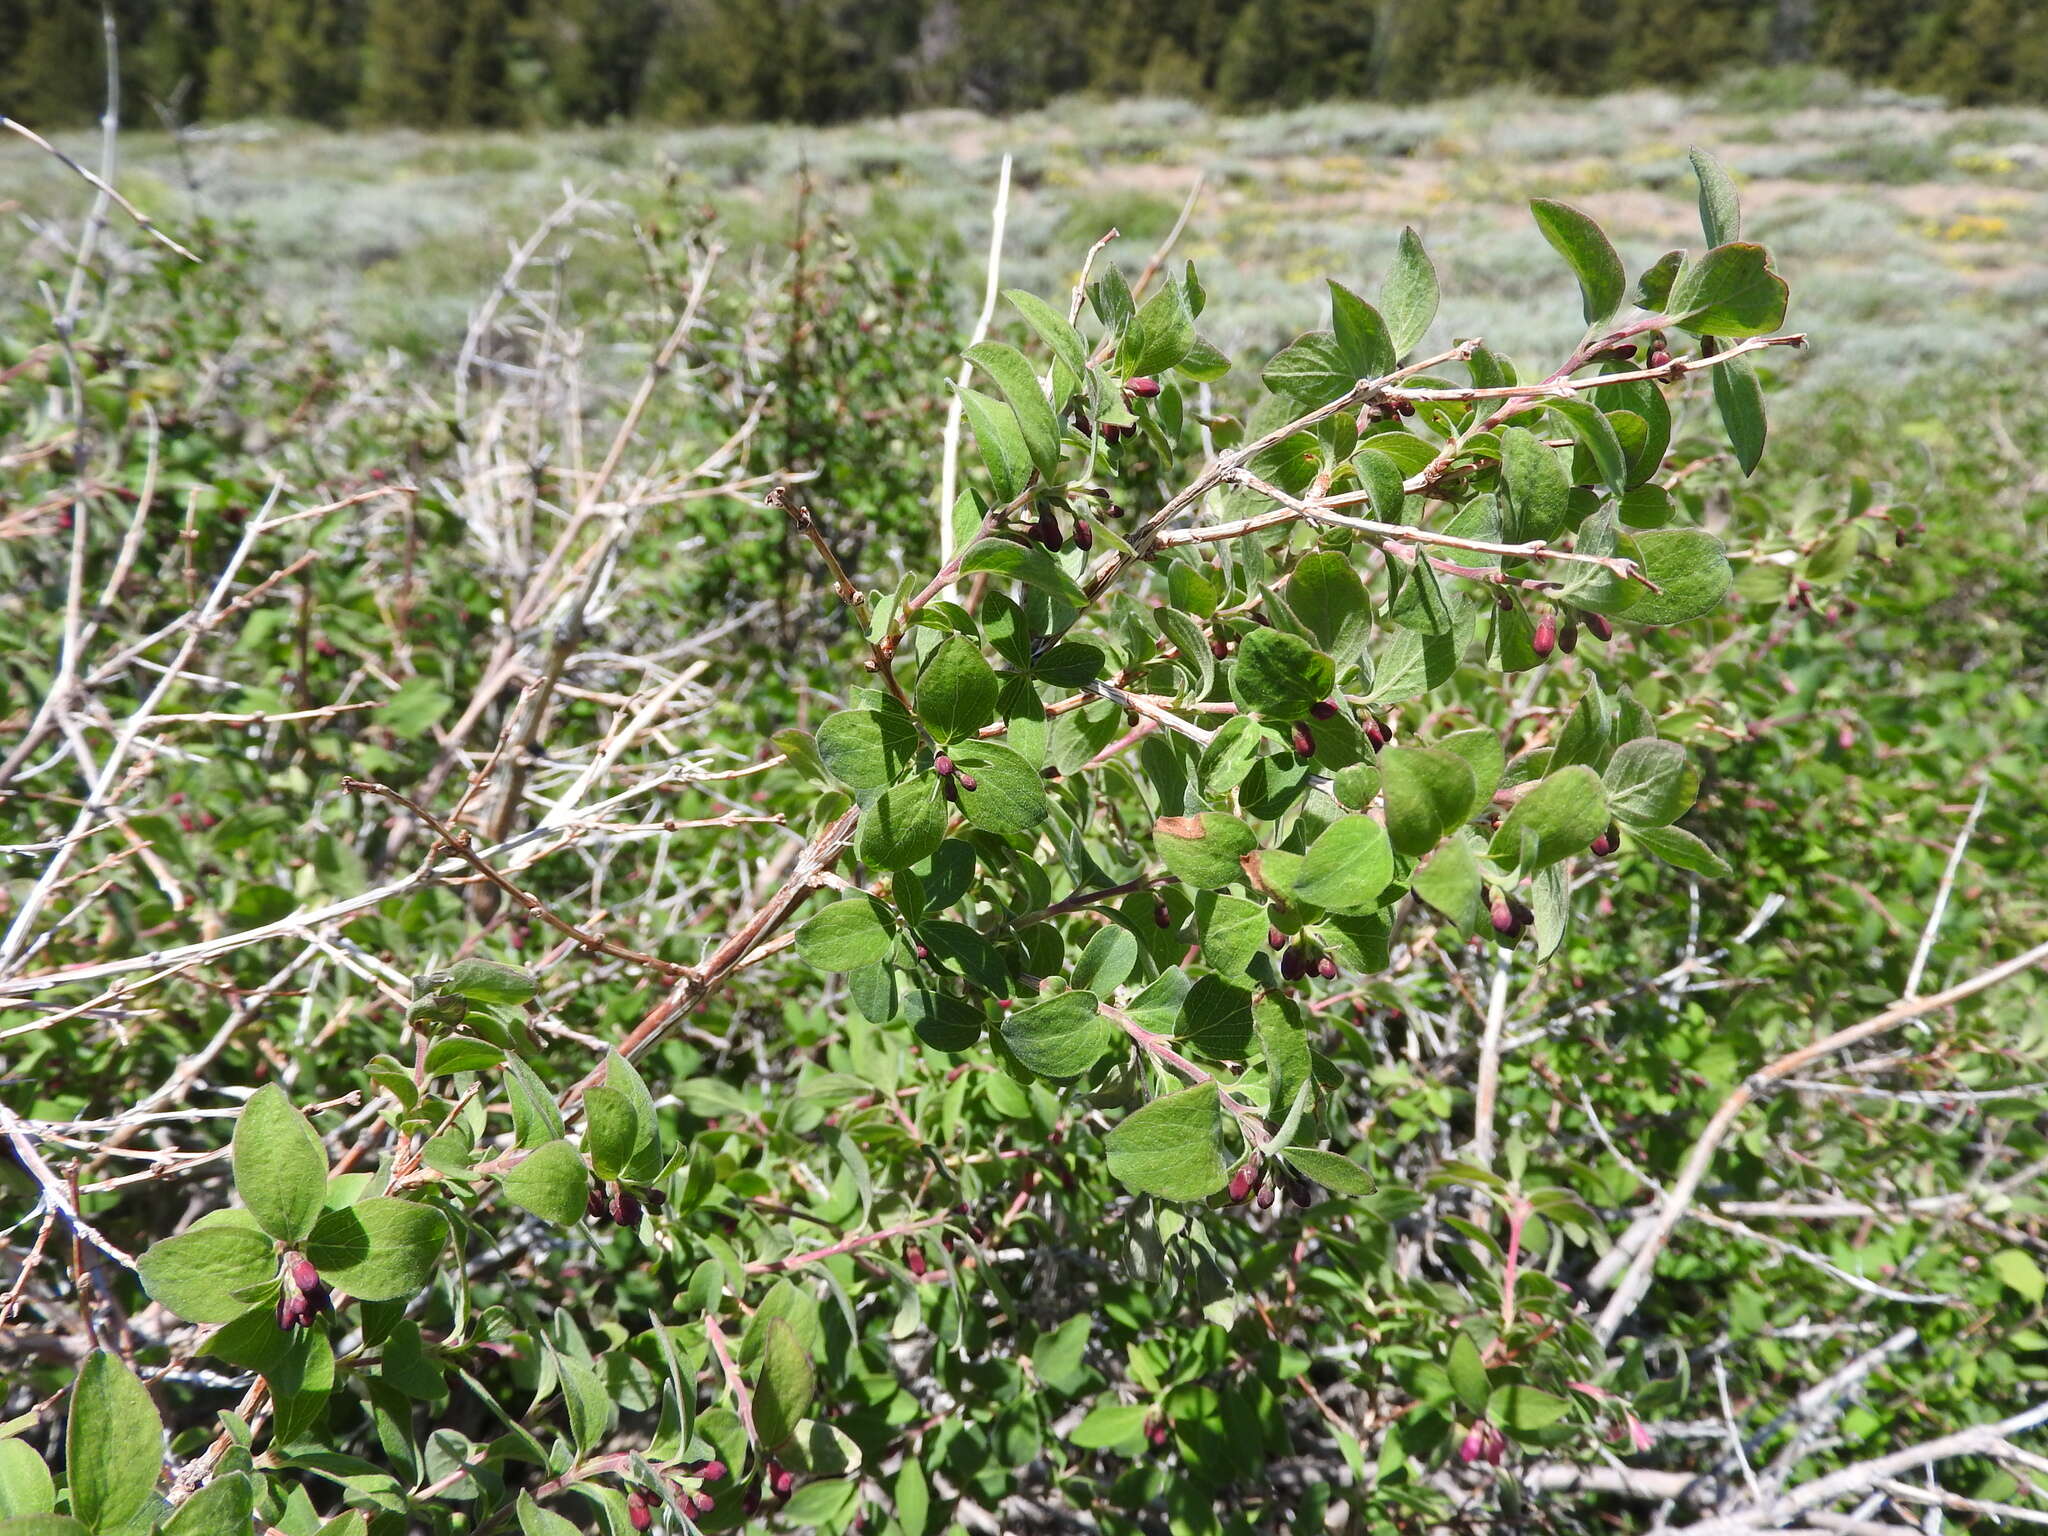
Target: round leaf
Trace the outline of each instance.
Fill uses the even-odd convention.
[[[326,1193],[327,1159],[317,1134],[280,1088],[273,1083],[260,1089],[249,1099],[238,1117],[232,1144],[233,1171],[237,1191],[263,1230],[282,1242],[295,1243],[311,1230]]]

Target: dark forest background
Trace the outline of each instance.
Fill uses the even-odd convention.
[[[1962,104],[2048,99],[2048,4],[2041,0],[332,0],[329,0],[116,0],[126,121],[277,116],[331,124],[516,127],[638,119],[666,122],[831,121],[936,105],[1010,111],[1074,91],[1197,98],[1237,109],[1346,97],[1409,101],[1520,81],[1567,93],[1600,93],[1648,83],[1683,85],[1730,66],[1807,63]],[[0,111],[52,126],[87,121],[101,110],[101,10],[95,0],[0,0]]]

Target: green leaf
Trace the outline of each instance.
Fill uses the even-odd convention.
[[[1537,199],[1530,202],[1531,211],[1546,240],[1564,257],[1574,272],[1581,288],[1583,317],[1590,328],[1605,324],[1620,308],[1626,289],[1625,271],[1615,249],[1597,222],[1579,209],[1555,200]]]
[[[1728,439],[1745,476],[1753,473],[1761,459],[1768,433],[1768,424],[1762,389],[1750,356],[1744,355],[1719,364],[1712,369],[1712,389],[1718,412]]]
[[[1488,1398],[1486,1416],[1490,1422],[1510,1433],[1528,1433],[1546,1428],[1566,1415],[1570,1406],[1566,1399],[1527,1385],[1512,1384],[1495,1388]]]
[[[1635,536],[1638,558],[1646,574],[1662,590],[1644,593],[1626,610],[1629,621],[1660,626],[1682,623],[1717,609],[1733,584],[1733,573],[1719,539],[1699,529],[1672,528],[1646,531]]]
[[[1067,1437],[1070,1443],[1084,1450],[1110,1449],[1141,1438],[1151,1411],[1146,1405],[1106,1401],[1097,1403]]]
[[[827,717],[815,736],[819,757],[830,773],[860,795],[880,790],[898,781],[915,759],[920,744],[916,728],[907,715],[869,710],[845,710]]]
[[[1471,768],[1464,758],[1441,749],[1390,747],[1379,754],[1387,833],[1394,849],[1413,858],[1433,850],[1445,832],[1463,823],[1472,812],[1475,787]]]
[[[1156,625],[1177,651],[1176,665],[1189,676],[1194,698],[1206,698],[1213,686],[1215,661],[1210,645],[1193,619],[1176,607],[1162,606],[1153,612]]]
[[[311,1230],[326,1194],[327,1160],[319,1136],[278,1085],[269,1083],[251,1096],[238,1117],[231,1147],[236,1191],[265,1232],[282,1242],[295,1243]]]
[[[1135,1192],[1175,1201],[1201,1200],[1221,1189],[1229,1180],[1229,1165],[1224,1146],[1224,1116],[1216,1083],[1209,1082],[1153,1100],[1121,1121],[1103,1140],[1110,1174]]]
[[[823,971],[847,971],[884,959],[893,944],[894,930],[887,907],[871,896],[856,896],[835,901],[821,909],[798,929],[794,945],[803,961]]]
[[[787,1318],[771,1317],[763,1330],[753,1398],[754,1423],[763,1451],[772,1451],[789,1440],[809,1410],[816,1391],[815,1370],[810,1357]]]
[[[525,1003],[537,994],[537,984],[531,973],[522,967],[473,958],[459,961],[444,970],[428,973],[434,990],[488,1005],[512,1007]]]
[[[1610,816],[1605,791],[1598,774],[1587,765],[1568,766],[1544,778],[1517,801],[1493,837],[1488,853],[1497,861],[1533,872],[1584,850],[1605,829]]]
[[[998,538],[985,538],[973,544],[962,558],[961,572],[963,576],[985,573],[1018,580],[1043,591],[1071,608],[1085,607],[1086,598],[1074,579],[1040,546],[1022,544]]]
[[[1362,445],[1351,461],[1368,493],[1374,517],[1382,522],[1399,523],[1403,521],[1406,495],[1403,469],[1395,458],[1375,447]]]
[[[1220,799],[1242,784],[1257,762],[1261,746],[1268,737],[1257,721],[1246,715],[1235,715],[1228,718],[1201,751],[1197,764],[1197,785],[1202,798]]]
[[[586,1091],[583,1100],[585,1123],[584,1145],[596,1176],[601,1180],[618,1179],[640,1151],[640,1128],[632,1105],[626,1095],[608,1086],[596,1085]]]
[[[1509,542],[1555,539],[1567,526],[1571,483],[1556,451],[1523,427],[1505,426],[1500,435],[1501,468],[1510,508],[1506,532]]]
[[[2048,1277],[2034,1258],[2023,1249],[2007,1248],[1994,1255],[1990,1261],[1990,1267],[2004,1286],[2017,1294],[2030,1306],[2039,1304],[2048,1292]]]
[[[1414,228],[1404,226],[1394,260],[1380,289],[1380,310],[1385,317],[1392,348],[1397,357],[1404,356],[1422,340],[1439,309],[1440,295],[1437,274]]]
[[[1170,280],[1139,309],[1124,336],[1119,353],[1119,367],[1125,376],[1155,375],[1176,366],[1194,346],[1196,339],[1194,320],[1182,285]]]
[[[70,1512],[93,1533],[117,1530],[135,1520],[150,1502],[163,1462],[163,1423],[151,1398],[135,1373],[114,1354],[95,1350],[82,1364],[74,1384],[65,1440]]]
[[[89,1536],[86,1526],[71,1517],[53,1514],[36,1514],[0,1519],[0,1536]]]
[[[1277,629],[1255,628],[1241,641],[1230,675],[1231,693],[1242,707],[1277,720],[1297,720],[1308,714],[1311,706],[1328,698],[1335,681],[1335,667],[1331,659],[1296,636]]]
[[[1464,837],[1454,837],[1443,843],[1413,875],[1410,886],[1414,894],[1462,930],[1473,931],[1479,919],[1482,883],[1476,857],[1469,842]]]
[[[1032,468],[1030,451],[1015,413],[1006,405],[975,390],[962,388],[957,391],[966,417],[973,430],[997,500],[1006,503],[1016,499],[1028,485]]]
[[[376,1196],[322,1216],[303,1245],[304,1254],[327,1281],[349,1295],[368,1302],[411,1298],[428,1283],[448,1238],[447,1223],[440,1213],[420,1204],[392,1197]]]
[[[1699,772],[1686,751],[1676,743],[1655,739],[1642,739],[1625,742],[1614,753],[1603,776],[1611,810],[1620,821],[1636,826],[1664,826],[1674,821],[1692,806],[1699,787]]]
[[[1356,657],[1370,630],[1371,604],[1357,571],[1345,555],[1334,551],[1322,551],[1305,556],[1295,567],[1286,587],[1286,601],[1297,618],[1307,627],[1321,649],[1333,655]]]
[[[970,737],[995,719],[1001,686],[977,643],[960,634],[946,638],[926,661],[918,681],[916,701],[918,717],[937,740],[946,744]]]
[[[1080,335],[1066,318],[1043,300],[1028,291],[1013,289],[1005,292],[1005,297],[1051,350],[1057,362],[1065,368],[1067,376],[1066,389],[1078,388],[1087,375],[1087,349]]]
[[[1737,196],[1732,179],[1717,159],[1705,150],[1695,147],[1690,150],[1690,160],[1698,182],[1700,219],[1705,241],[1710,246],[1718,246],[1740,239],[1740,220]]]
[[[0,1519],[29,1515],[47,1514],[55,1508],[55,1487],[50,1472],[41,1458],[23,1441],[17,1438],[0,1439]]]
[[[1761,246],[1741,241],[1717,246],[1686,266],[1674,284],[1667,305],[1674,325],[1696,335],[1730,338],[1762,336],[1776,328],[1783,320],[1789,296],[1788,284],[1770,266],[1768,252]]]
[[[1323,1187],[1340,1196],[1359,1197],[1374,1194],[1379,1186],[1366,1170],[1350,1158],[1327,1151],[1304,1147],[1291,1147],[1282,1153],[1283,1158],[1299,1172]]]
[[[1381,315],[1370,305],[1339,283],[1329,281],[1333,320],[1333,333],[1339,359],[1353,382],[1382,376],[1393,371],[1396,364],[1396,349]]]
[[[963,356],[984,372],[998,387],[1014,413],[1030,460],[1048,480],[1055,476],[1061,457],[1061,430],[1032,367],[1018,350],[1002,342],[984,341],[967,348]]]
[[[1590,402],[1572,399],[1551,402],[1551,410],[1592,461],[1609,493],[1617,497],[1623,496],[1627,489],[1627,464],[1622,445],[1608,416]]]
[[[862,813],[858,842],[858,858],[876,869],[896,871],[920,862],[936,852],[945,835],[948,820],[936,781],[922,776],[888,790]]]
[[[1198,889],[1217,889],[1243,878],[1240,860],[1257,846],[1257,839],[1246,824],[1228,813],[1207,812],[1195,817],[1162,817],[1154,824],[1154,846],[1166,868],[1184,883]]]
[[[1260,376],[1267,389],[1305,410],[1317,409],[1346,396],[1357,384],[1361,375],[1347,368],[1339,344],[1331,331],[1317,331],[1304,334],[1268,361]]]
[[[603,1441],[611,1420],[611,1400],[602,1378],[588,1365],[573,1356],[557,1355],[555,1362],[562,1389],[571,1438],[580,1454],[587,1454]]]
[[[430,1077],[449,1075],[460,1072],[489,1070],[502,1064],[506,1058],[505,1051],[488,1041],[460,1035],[452,1035],[435,1041],[429,1049],[425,1063],[425,1073]]]
[[[1631,828],[1631,839],[1637,847],[1676,867],[1715,878],[1732,878],[1733,871],[1723,859],[1693,834],[1675,826],[1652,827],[1636,826]]]
[[[241,1472],[215,1476],[174,1512],[161,1528],[162,1536],[249,1536],[254,1514],[254,1489],[249,1477]]]
[[[1004,1014],[1000,1027],[1001,1036],[1018,1060],[1037,1075],[1057,1079],[1078,1078],[1091,1068],[1109,1048],[1115,1028],[1099,1012],[1099,1000],[1093,992],[1070,990]]]
[[[248,1303],[234,1294],[274,1279],[279,1263],[273,1242],[252,1228],[228,1225],[201,1226],[153,1245],[138,1258],[138,1270],[145,1292],[159,1304],[190,1323],[227,1324],[246,1310]]]
[[[521,1491],[517,1504],[517,1519],[523,1536],[582,1536],[580,1528],[565,1518],[536,1504],[528,1493]]]
[[[499,1179],[505,1196],[522,1209],[556,1225],[572,1226],[585,1215],[589,1186],[583,1160],[571,1142],[563,1139],[542,1143]]]
[[[1484,1415],[1488,1408],[1491,1390],[1488,1374],[1475,1341],[1469,1333],[1461,1331],[1454,1338],[1446,1365],[1446,1371],[1455,1394],[1467,1411],[1476,1415]]]
[[[1072,989],[1104,995],[1111,993],[1130,977],[1140,957],[1138,940],[1127,930],[1111,922],[1097,930],[1084,949],[1067,978]]]
[[[976,781],[973,789],[958,785],[958,807],[968,822],[979,830],[1009,836],[1030,831],[1046,819],[1052,809],[1041,773],[1013,749],[990,742],[962,743],[951,753],[956,763]]]
[[[1385,829],[1365,815],[1347,815],[1330,824],[1310,846],[1294,885],[1297,896],[1313,905],[1341,913],[1374,909],[1393,876],[1393,855]]]
[[[1505,756],[1499,734],[1482,726],[1446,734],[1435,742],[1435,749],[1450,752],[1463,758],[1472,770],[1474,781],[1474,809],[1491,799],[1499,783],[1505,765]]]
[[[1204,894],[1197,901],[1198,934],[1203,959],[1221,975],[1235,980],[1247,977],[1251,963],[1265,943],[1270,924],[1265,907],[1237,896]]]

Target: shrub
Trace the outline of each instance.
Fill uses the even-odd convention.
[[[1921,988],[1925,953],[1872,979],[1850,969],[1882,935],[1790,933],[1762,967],[1798,1005],[1728,1032],[1701,908],[1763,931],[1830,828],[1753,803],[1758,783],[1832,811],[1852,741],[1748,730],[1797,675],[1814,710],[1846,708],[1829,593],[1919,514],[1865,485],[1791,512],[1746,485],[1766,445],[1760,361],[1779,355],[1787,292],[1712,159],[1695,155],[1705,248],[1627,276],[1590,217],[1538,200],[1536,223],[1578,282],[1584,337],[1538,378],[1472,339],[1420,356],[1440,299],[1424,244],[1407,232],[1373,303],[1332,283],[1329,322],[1264,362],[1255,393],[1203,334],[1200,274],[1106,267],[1065,306],[1012,292],[1015,328],[969,348],[960,406],[978,452],[942,558],[917,547],[937,423],[938,310],[922,273],[850,250],[727,296],[703,230],[643,225],[647,290],[584,323],[526,269],[569,253],[536,238],[477,317],[445,394],[425,395],[278,339],[221,266],[173,280],[121,343],[79,344],[60,310],[0,425],[30,447],[8,574],[60,620],[1,774],[33,873],[10,883],[0,992],[22,1011],[0,1128],[34,1206],[0,1319],[27,1308],[59,1346],[20,1374],[0,1452],[0,1536],[150,1527],[180,1532],[814,1528],[1417,1529],[1575,1489],[1557,1524],[1606,1525],[1591,1497],[1740,1503],[1746,1485],[1680,1439],[1702,1328],[1795,1338],[1752,1283],[1724,1319],[1685,1276],[1754,1266],[1756,1230],[1700,1201],[1706,1171],[1763,1200],[1863,1189],[1849,1147],[1776,1098],[1737,1136],[1743,1106],[1839,1041],[1828,979],[1887,1031],[1975,994],[2004,970]],[[2040,1269],[1999,1226],[1913,1281],[1761,1233],[1765,1251],[1893,1304],[1967,1297],[1914,1326],[1957,1358],[2008,1291],[2039,1305]],[[1984,708],[1959,656],[1985,637],[1908,609],[1964,711]],[[1944,1041],[1973,1085],[2009,1065],[1994,1017]],[[1817,1484],[1802,1422],[1771,1479],[1796,1514]],[[1977,1176],[2016,1183],[2040,1138],[2015,1121]],[[1675,1226],[1695,1218],[1732,1242],[1668,1262]],[[798,478],[767,488],[750,445],[767,434]],[[1934,1411],[1960,1412],[1977,1379],[1962,1359]],[[1905,747],[1915,711],[1885,702],[1878,729]],[[199,390],[161,369],[236,358]],[[748,552],[763,500],[788,543]],[[1919,1142],[1961,1166],[1955,1126]]]

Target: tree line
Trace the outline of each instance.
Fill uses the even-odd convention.
[[[2035,0],[1564,0],[1005,0],[114,0],[126,121],[288,117],[332,125],[523,127],[638,119],[675,123],[790,121],[818,123],[939,105],[1013,111],[1071,92],[1191,97],[1242,110],[1335,98],[1417,100],[1519,81],[1574,95],[1652,84],[1688,85],[1731,64],[1818,63],[1866,80],[1971,104],[2048,99],[2048,7]],[[62,125],[96,118],[104,95],[101,9],[90,0],[0,0],[0,109],[31,123]]]

